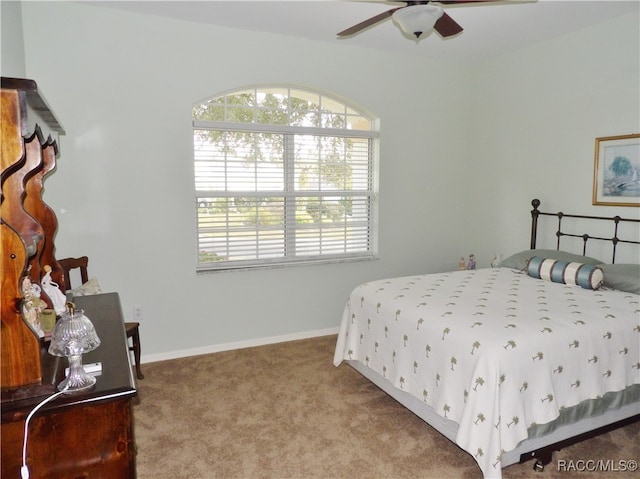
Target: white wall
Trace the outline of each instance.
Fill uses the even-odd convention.
[[[0,52],[0,71],[3,76],[21,78],[25,77],[26,68],[25,63],[25,57],[21,3],[20,1],[12,1],[4,0],[0,2],[0,21],[2,36]]]
[[[45,199],[57,209],[60,226],[56,242],[58,257],[89,254],[91,270],[105,290],[120,291],[126,315],[137,305],[143,306],[143,355],[151,359],[209,346],[337,328],[346,297],[354,286],[373,277],[450,269],[461,252],[470,249],[463,234],[465,221],[449,221],[449,215],[465,213],[457,201],[444,208],[441,198],[456,198],[464,191],[454,159],[467,156],[465,143],[459,140],[459,118],[468,118],[468,72],[464,66],[445,68],[434,62],[416,62],[387,54],[350,47],[340,48],[276,35],[256,34],[127,13],[73,3],[27,3],[23,4],[27,74],[46,87],[48,100],[64,123],[68,135],[62,138],[58,171],[47,180]],[[249,84],[291,82],[317,87],[355,101],[382,118],[380,184],[380,259],[376,261],[199,275],[195,273],[195,227],[193,201],[191,104],[219,92]],[[423,95],[424,91],[440,92],[436,95]],[[451,233],[441,234],[445,224]]]
[[[495,212],[495,230],[504,233],[502,238],[484,236],[481,241],[494,243],[496,251],[510,252],[528,241],[528,218],[521,214],[533,197],[542,200],[541,210],[552,212],[560,211],[587,215],[640,217],[638,208],[592,206],[595,138],[640,132],[640,19],[637,14],[624,16],[520,51],[484,64],[474,71],[474,81],[480,94],[474,95],[474,160],[473,175],[478,188],[470,191],[495,191],[493,195],[485,195],[478,205]],[[640,262],[639,248],[621,245],[619,260]],[[611,255],[609,246],[604,250],[596,243],[587,253],[608,261]],[[624,229],[638,239],[637,224]],[[556,220],[552,219],[540,227],[556,228]],[[478,214],[474,227],[482,228],[483,219]],[[607,237],[613,237],[613,227],[601,233]],[[547,244],[555,249],[555,241]]]
[[[346,296],[356,284],[376,277],[455,269],[459,255],[475,251],[481,266],[486,266],[495,252],[509,253],[527,247],[529,200],[538,195],[547,207],[601,212],[608,209],[590,207],[594,137],[640,130],[637,112],[639,83],[638,62],[637,17],[628,16],[474,67],[425,61],[347,46],[333,47],[326,44],[143,16],[69,2],[26,3],[23,7],[27,75],[45,86],[48,100],[66,127],[57,173],[47,179],[45,199],[58,211],[57,257],[87,254],[104,290],[119,290],[128,316],[134,304],[143,306],[143,359],[150,360],[215,349],[229,343],[247,344],[267,338],[309,334],[337,327]],[[379,261],[196,275],[190,113],[192,103],[219,92],[249,84],[295,82],[350,98],[381,117],[380,214],[380,257]],[[615,89],[602,98],[602,87],[615,80]],[[486,218],[487,208],[499,208]],[[622,211],[637,216],[637,208]]]

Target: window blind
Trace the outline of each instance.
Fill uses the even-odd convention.
[[[375,206],[373,149],[375,132],[335,128],[301,127],[302,119],[298,117],[295,125],[252,124],[248,126],[215,121],[194,120],[194,154],[195,206],[197,213],[198,270],[235,269],[294,263],[369,258],[374,255],[372,217]]]

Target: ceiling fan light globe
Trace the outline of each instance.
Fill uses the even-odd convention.
[[[392,20],[408,35],[412,35],[418,38],[423,35],[427,35],[432,32],[434,26],[437,21],[443,14],[443,8],[432,5],[411,5],[395,11],[392,15]]]

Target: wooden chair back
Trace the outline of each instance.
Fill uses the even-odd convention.
[[[66,258],[57,261],[63,271],[64,277],[64,285],[66,291],[72,289],[70,275],[70,271],[79,268],[82,284],[87,283],[89,279],[88,274],[88,256],[83,256],[78,258]],[[124,327],[128,343],[130,337],[133,343],[128,349],[134,352],[136,375],[139,380],[145,378],[141,371],[140,362],[141,350],[139,330],[139,322],[124,322]],[[121,311],[119,316],[122,316]],[[80,302],[84,301],[82,298]]]
[[[58,264],[60,265],[63,270],[64,278],[64,285],[66,291],[72,289],[70,275],[70,271],[75,269],[79,269],[81,278],[82,284],[86,283],[89,280],[88,275],[88,256],[83,256],[78,258],[68,258],[57,260]]]

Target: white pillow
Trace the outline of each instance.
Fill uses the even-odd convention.
[[[79,287],[70,290],[69,292],[74,296],[85,296],[98,294],[102,293],[100,286],[97,279],[94,277]]]

